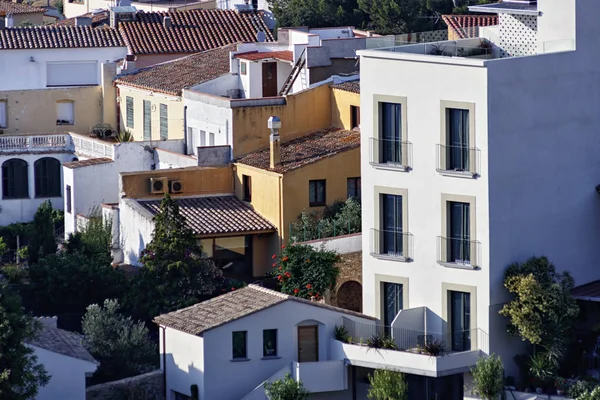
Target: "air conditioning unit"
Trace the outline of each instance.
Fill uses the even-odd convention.
[[[165,177],[159,177],[157,178],[150,178],[149,183],[150,181],[150,193],[155,194],[163,194],[167,192],[168,188],[168,179]]]
[[[172,193],[179,193],[183,192],[183,185],[182,181],[172,180],[174,181],[169,181],[169,192]]]

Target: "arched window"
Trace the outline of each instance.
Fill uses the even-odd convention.
[[[28,165],[24,160],[15,158],[5,161],[2,165],[2,187],[3,199],[14,199],[27,198],[29,197],[28,186],[29,185],[28,178]]]
[[[35,197],[61,197],[61,168],[60,163],[57,159],[49,157],[45,157],[40,159],[39,159],[34,163],[35,181]]]

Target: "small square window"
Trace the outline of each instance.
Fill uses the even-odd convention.
[[[277,356],[277,329],[270,329],[268,330],[263,330],[263,357],[273,357]]]
[[[74,125],[74,101],[58,101],[56,105],[57,114],[56,125]]]
[[[361,199],[361,180],[360,176],[355,178],[347,178],[347,198]]]
[[[246,62],[242,62],[241,61],[240,66],[241,75],[246,75],[247,73],[247,64]]]
[[[309,203],[310,207],[322,206],[326,205],[326,180],[310,180],[309,183]]]
[[[237,331],[232,333],[232,357],[235,361],[235,359],[247,359],[247,331]]]

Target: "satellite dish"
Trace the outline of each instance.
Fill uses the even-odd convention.
[[[266,41],[266,34],[262,31],[258,31],[256,35],[257,42],[261,43]]]

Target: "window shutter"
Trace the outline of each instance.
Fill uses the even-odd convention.
[[[167,105],[163,104],[160,104],[160,136],[161,140],[166,140],[168,137],[168,110]]]
[[[130,128],[134,128],[134,101],[132,97],[127,96],[126,99],[126,126]]]
[[[144,100],[143,103],[143,125],[144,123],[143,132],[143,136],[144,140],[149,141],[151,140],[151,105],[150,101]]]

